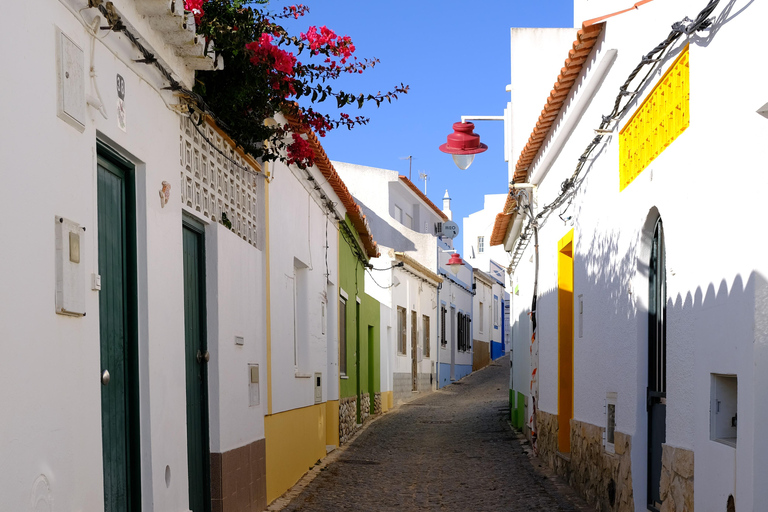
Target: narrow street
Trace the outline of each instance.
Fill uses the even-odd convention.
[[[301,511],[413,511],[417,510],[470,511],[592,511],[571,490],[527,454],[508,422],[508,393],[509,359],[507,355],[489,366],[444,389],[417,399],[375,421],[332,462],[315,470],[318,474],[303,490],[286,505],[291,493],[271,505],[270,510]]]

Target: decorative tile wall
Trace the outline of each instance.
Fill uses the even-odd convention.
[[[253,168],[218,131],[206,123],[196,127],[188,117],[181,117],[180,136],[180,171],[182,202],[212,221],[221,222],[223,213],[231,223],[231,230],[250,244],[257,246],[257,169]]]

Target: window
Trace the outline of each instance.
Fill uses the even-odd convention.
[[[460,312],[458,315],[457,328],[458,326],[458,336],[457,340],[458,346],[458,350],[465,352],[471,349],[471,320],[469,315]]]
[[[347,320],[346,307],[346,301],[344,298],[340,298],[339,305],[339,370],[341,375],[346,375],[347,365],[346,322]]]
[[[493,315],[494,329],[498,329],[499,327],[499,318],[500,314],[499,301],[498,296],[494,295],[493,306]]]
[[[413,225],[413,221],[412,217],[408,214],[405,214],[403,223],[406,227],[410,229]]]
[[[401,208],[395,205],[394,210],[394,219],[401,223],[403,222],[403,217],[402,213],[403,213]]]
[[[615,447],[614,442],[615,438],[616,416],[616,411],[617,393],[613,392],[608,392],[606,398],[605,412],[606,416],[605,445],[606,452],[615,453]]]
[[[407,321],[405,308],[398,306],[397,309],[398,335],[398,353],[404,355],[406,352],[407,343],[406,321]]]
[[[478,239],[477,247],[478,245],[478,253],[483,253],[484,251],[484,236],[478,236],[477,241]]]
[[[482,301],[481,303],[480,301],[478,310],[479,312],[479,332],[483,334],[484,326],[484,306]]]
[[[423,321],[422,319],[423,327],[423,349],[424,357],[430,358],[430,317],[423,315]]]
[[[441,306],[440,320],[441,336],[441,346],[446,347],[447,343],[446,322],[447,310],[445,306]]]

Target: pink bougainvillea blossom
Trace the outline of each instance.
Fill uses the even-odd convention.
[[[287,148],[288,157],[287,161],[288,165],[295,164],[306,167],[312,165],[314,158],[314,153],[311,146],[308,141],[303,138],[299,133],[291,133],[293,141]]]

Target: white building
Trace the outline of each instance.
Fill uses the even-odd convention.
[[[270,502],[284,493],[318,460],[324,457],[329,449],[340,444],[340,381],[355,376],[354,361],[346,362],[340,373],[340,335],[339,302],[341,297],[346,304],[345,313],[352,316],[349,322],[343,322],[344,340],[355,341],[354,331],[346,325],[357,325],[355,309],[365,298],[364,287],[343,289],[341,275],[350,270],[341,267],[339,251],[345,237],[340,232],[341,228],[349,230],[347,237],[360,237],[360,250],[368,257],[377,256],[378,250],[361,211],[325,154],[314,133],[305,133],[314,154],[315,164],[305,169],[279,162],[269,164],[268,180],[269,310],[269,336],[267,346],[267,407],[265,419],[266,439],[267,497]],[[295,121],[291,120],[292,130],[301,131]],[[278,122],[285,122],[284,116],[276,116]],[[351,428],[355,429],[357,420],[353,418]]]
[[[762,193],[768,183],[761,149],[768,134],[765,90],[736,84],[763,84],[768,73],[746,49],[762,47],[759,20],[768,13],[766,5],[748,2],[645,2],[619,13],[614,1],[575,1],[576,20],[588,20],[563,50],[540,94],[544,108],[527,129],[528,144],[517,143],[514,181],[537,186],[514,190],[496,222],[492,243],[501,243],[512,255],[514,298],[514,398],[527,401],[526,421],[535,434],[538,451],[583,494],[607,510],[738,510],[768,510],[768,488],[761,483],[768,467],[768,451],[759,440],[768,426],[766,264],[753,228],[762,214]],[[512,56],[513,85],[542,74],[540,64]],[[724,169],[734,170],[737,194],[723,194]],[[528,229],[531,211],[537,222]]]
[[[438,387],[443,387],[470,374],[473,366],[473,333],[472,329],[473,311],[473,267],[464,261],[456,270],[448,266],[450,258],[455,252],[443,239],[437,239],[438,255],[438,273],[444,280],[438,292],[439,321],[440,329],[438,367]]]
[[[504,355],[508,328],[508,324],[505,324],[505,305],[508,301],[508,295],[504,288],[502,281],[490,274],[475,268],[473,270],[475,288],[473,299],[473,337],[474,341],[473,350],[473,370],[487,366],[490,362]]]
[[[485,194],[483,209],[463,218],[462,223],[463,251],[462,257],[475,268],[485,272],[491,271],[491,260],[506,265],[510,259],[509,254],[499,245],[491,246],[490,242],[496,216],[502,210],[508,194]],[[502,282],[506,282],[506,272],[500,276],[493,277],[501,278]]]
[[[264,181],[255,162],[234,150],[227,137],[211,125],[196,126],[175,106],[179,99],[168,89],[170,75],[181,87],[192,88],[195,69],[213,66],[169,2],[133,2],[117,0],[108,7],[88,9],[85,1],[65,1],[8,3],[0,39],[6,48],[24,49],[8,53],[0,103],[5,119],[0,150],[3,213],[0,281],[2,285],[0,335],[8,354],[0,365],[0,383],[5,391],[0,426],[0,494],[6,510],[89,510],[199,511],[209,501],[264,506],[264,391],[258,384],[265,359]],[[248,481],[248,492],[237,497],[220,494],[235,481]],[[141,53],[128,32],[158,63],[135,62]],[[119,21],[126,27],[123,32],[99,30]],[[249,468],[246,476],[233,461],[234,454]],[[226,212],[231,230],[220,224]]]
[[[435,236],[435,224],[449,220],[450,207],[449,198],[442,211],[433,203],[407,178],[394,171],[338,162],[334,165],[357,200],[362,206],[381,249],[382,257],[370,261],[375,267],[366,277],[366,290],[381,303],[382,391],[390,393],[389,408],[396,402],[410,398],[415,391],[436,389],[445,374],[448,383],[455,372],[451,370],[451,361],[456,362],[456,353],[452,358],[448,348],[457,344],[440,344],[438,336],[443,332],[443,319],[440,315],[440,300],[445,302],[443,289],[448,286],[444,268],[438,262],[448,259],[450,246]],[[447,315],[448,332],[457,335],[456,325]],[[466,304],[462,303],[462,314],[471,314],[471,300]],[[425,336],[428,324],[430,345],[427,356]],[[467,362],[463,355],[458,358],[461,364],[468,363],[471,372],[471,354]],[[467,288],[471,288],[471,279],[466,277]],[[458,373],[461,377],[466,374],[463,367]],[[402,261],[403,267],[394,266]]]

